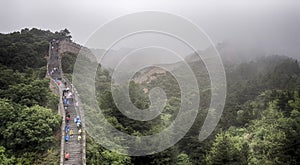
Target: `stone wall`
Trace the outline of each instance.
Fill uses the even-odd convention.
[[[96,60],[94,55],[93,54],[90,50],[90,49],[87,48],[76,43],[70,41],[64,40],[63,40],[59,42],[59,50],[58,50],[60,55],[62,55],[67,52],[69,52],[75,54],[77,56],[80,52],[80,55],[82,55],[88,58],[92,61],[94,61]]]
[[[85,56],[89,58],[90,59],[94,57],[89,49],[82,46],[73,42],[72,42],[64,40],[59,42],[59,47],[58,51],[60,56],[59,61],[60,59],[59,65],[60,63],[60,69],[62,69],[61,62],[61,57],[64,53],[68,52],[72,53],[77,56],[79,53],[80,51],[80,54]],[[75,109],[77,113],[80,117],[82,122],[82,132],[83,130],[82,137],[82,151],[81,149],[82,155],[82,164],[85,165],[86,163],[86,134],[85,129],[84,114],[84,110],[80,106]],[[72,93],[74,93],[75,99],[75,100],[79,102],[79,105],[83,105],[82,104],[78,96],[78,94],[76,90],[68,79],[63,76],[63,72],[61,72],[64,82],[68,82],[67,83],[71,88]],[[65,131],[64,129],[63,127],[63,131]]]

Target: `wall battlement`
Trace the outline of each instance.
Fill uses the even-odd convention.
[[[85,47],[73,42],[65,40],[63,40],[59,42],[59,46],[58,51],[60,55],[62,55],[67,52],[75,54],[77,57],[79,54],[84,56],[91,60],[91,61],[95,61],[96,60],[95,56],[89,48]]]

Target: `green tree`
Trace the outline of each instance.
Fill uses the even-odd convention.
[[[188,155],[184,153],[182,153],[178,155],[177,158],[176,165],[192,165],[192,164],[189,159]]]
[[[208,165],[209,164],[216,164],[214,165],[221,164],[247,164],[247,155],[245,155],[245,154],[247,150],[247,145],[244,141],[242,137],[233,135],[229,132],[222,132],[217,135],[215,140],[212,145],[212,147],[206,159]]]
[[[0,159],[1,165],[10,165],[15,163],[15,157],[8,157],[6,154],[6,149],[2,146],[0,146]]]
[[[9,86],[9,89],[2,91],[0,91],[0,96],[8,99],[20,104],[28,106],[38,105],[45,106],[47,105],[48,97],[46,96],[50,95],[50,91],[48,87],[49,81],[45,79],[46,80],[33,80],[27,84],[22,83]]]
[[[37,151],[43,151],[51,146],[55,140],[53,134],[59,130],[59,126],[61,121],[61,118],[50,110],[39,106],[27,107],[14,106],[6,100],[0,100],[0,116],[3,122],[1,124],[1,137],[5,138],[4,144],[7,148],[20,150]],[[6,116],[9,115],[9,117]]]
[[[107,150],[100,145],[95,142],[92,138],[88,136],[87,141],[87,164],[98,165],[98,164],[105,165],[127,165],[131,164],[131,159],[129,156],[118,154],[118,153]]]
[[[250,131],[253,132],[253,136],[251,140],[249,158],[249,164],[281,164],[285,162],[281,159],[284,153],[282,153],[286,140],[285,132],[281,129],[281,126],[278,121],[283,120],[284,118],[283,114],[276,109],[276,102],[271,102],[269,108],[262,113],[262,117],[258,120],[254,120],[252,125],[250,127]]]

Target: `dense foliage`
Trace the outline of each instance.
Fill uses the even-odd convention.
[[[208,73],[203,63],[196,61],[190,61],[189,63],[197,78],[200,88],[201,99],[200,110],[193,125],[186,135],[174,146],[162,152],[151,155],[139,157],[131,157],[107,150],[95,141],[94,137],[87,136],[87,164],[176,164],[180,165],[199,164],[296,164],[300,162],[300,92],[300,69],[298,61],[284,56],[268,56],[237,65],[226,65],[227,83],[227,98],[225,108],[221,119],[215,131],[205,141],[199,142],[198,134],[206,115],[210,100],[210,85]],[[58,98],[49,91],[49,79],[45,79],[46,69],[46,62],[48,51],[48,42],[54,39],[71,39],[70,33],[67,29],[54,33],[33,28],[9,34],[0,34],[0,149],[0,164],[58,164],[59,138],[55,138],[62,118],[56,114]],[[155,87],[161,87],[166,92],[168,99],[163,112],[156,119],[149,121],[138,121],[127,118],[118,109],[113,100],[111,90],[111,79],[109,71],[99,66],[95,79],[95,85],[97,101],[108,121],[116,128],[126,133],[137,136],[149,135],[157,133],[170,125],[178,113],[181,100],[180,89],[172,74],[157,74],[157,78],[148,83],[140,84],[130,83],[130,94],[131,100],[135,106],[141,109],[146,109],[150,104],[148,94],[145,89],[149,90]],[[73,72],[73,67],[77,57],[73,54],[67,52],[62,59],[62,69],[71,81],[70,76]],[[83,84],[80,93],[85,105],[83,105],[88,115],[93,115],[96,119],[98,114],[88,114],[93,111],[90,100],[88,100],[89,90],[83,90],[87,84]],[[94,62],[90,62],[86,59],[80,59],[86,63],[79,71],[88,70],[99,65]],[[119,92],[121,98],[123,86],[114,86],[113,90]],[[188,75],[181,72],[180,65],[176,68],[179,74],[188,80]]]
[[[300,96],[298,91],[284,91],[279,90],[275,91],[267,91],[261,94],[256,100],[251,102],[251,106],[256,107],[265,103],[266,107],[263,109],[259,109],[259,114],[257,118],[250,121],[246,127],[231,127],[227,130],[219,133],[214,141],[207,157],[208,164],[248,164],[273,164],[297,164],[299,161],[300,145],[299,147],[300,125],[299,126],[300,119],[299,106]],[[243,115],[244,111],[240,109],[239,116]]]
[[[198,61],[189,62],[198,80],[200,88],[201,100],[200,111],[193,126],[182,140],[174,146],[163,152],[148,156],[138,157],[131,157],[130,162],[118,164],[237,164],[295,164],[299,163],[300,154],[299,150],[300,144],[298,139],[299,135],[299,112],[300,104],[299,99],[300,79],[300,70],[298,61],[284,56],[269,56],[259,58],[255,60],[237,65],[226,65],[227,83],[227,98],[223,115],[217,127],[211,136],[203,142],[199,142],[198,137],[199,131],[207,113],[210,99],[210,90],[209,77],[204,65]],[[154,87],[161,87],[166,92],[168,99],[165,109],[160,116],[150,122],[142,122],[129,119],[122,114],[115,105],[112,97],[110,84],[111,80],[107,70],[99,68],[96,78],[96,87],[99,104],[107,119],[114,127],[126,133],[138,136],[145,135],[150,135],[159,132],[167,126],[173,121],[177,114],[180,101],[180,90],[175,78],[170,74],[162,74],[156,75],[157,79],[152,80],[150,83],[140,84],[130,83],[130,92],[131,100],[135,106],[141,109],[146,109],[149,105],[148,93],[144,93],[144,89],[151,89]],[[88,164],[95,164],[108,161],[111,159],[105,159],[104,153],[105,149],[92,140],[88,140]],[[65,71],[72,72],[75,60],[74,55],[66,55],[64,63]],[[180,66],[177,72],[188,79],[188,75],[180,72]],[[122,90],[121,86],[115,90]],[[87,93],[85,90],[80,93]],[[120,160],[126,159],[123,156]],[[113,163],[117,164],[118,160]]]
[[[59,160],[59,149],[60,139],[55,136],[61,131],[59,130],[62,117],[57,114],[58,97],[51,93],[49,86],[50,79],[45,78],[49,43],[53,39],[61,39],[65,38],[70,39],[68,31],[64,30],[54,33],[33,28],[34,29],[24,29],[19,32],[15,32],[8,34],[0,34],[0,122],[0,164],[56,164]]]
[[[72,37],[68,34],[71,33],[66,29],[59,32],[53,33],[49,31],[45,31],[34,28],[32,29],[26,29],[21,30],[20,32],[15,32],[8,34],[0,34],[0,64],[7,66],[12,69],[23,71],[28,68],[38,68],[45,67],[47,63],[46,58],[45,58],[48,54],[48,50],[49,42],[53,39],[69,39]]]

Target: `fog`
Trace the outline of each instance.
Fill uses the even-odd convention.
[[[7,33],[19,30],[26,27],[30,28],[34,27],[42,29],[48,29],[52,31],[57,31],[66,28],[70,30],[74,41],[81,44],[85,44],[91,34],[98,28],[106,22],[126,14],[143,11],[158,11],[167,12],[179,15],[188,19],[201,27],[216,45],[220,43],[228,43],[246,51],[250,51],[254,50],[259,52],[263,55],[277,54],[300,58],[300,2],[295,0],[287,0],[283,1],[279,0],[234,0],[212,1],[199,1],[195,0],[189,1],[170,0],[158,1],[149,0],[144,1],[134,0],[110,1],[88,0],[84,1],[70,0],[58,1],[60,0],[46,0],[42,1],[34,0],[11,0],[7,1],[1,0],[0,11],[0,33]]]

